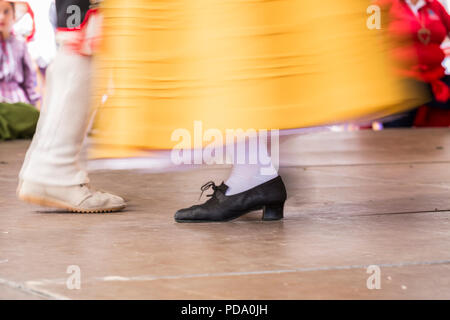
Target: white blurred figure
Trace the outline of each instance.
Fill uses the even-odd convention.
[[[16,21],[13,27],[13,31],[16,37],[23,39],[25,41],[29,41],[34,35],[35,31],[34,14],[32,10],[27,1],[13,1],[15,5],[15,17]]]
[[[55,32],[54,27],[51,22],[50,10],[54,0],[27,0],[34,13],[35,19],[35,28],[36,30],[33,38],[28,45],[31,56],[38,66],[41,72],[45,74],[45,70],[54,58],[56,54],[56,49]]]

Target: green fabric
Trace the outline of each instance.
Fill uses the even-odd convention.
[[[7,140],[23,138],[32,138],[33,134],[34,134],[39,116],[39,111],[33,106],[23,103],[17,103],[13,104],[5,103],[0,103],[0,140]]]

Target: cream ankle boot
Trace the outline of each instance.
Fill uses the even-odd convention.
[[[49,186],[25,181],[21,181],[17,191],[18,198],[26,202],[43,206],[64,209],[72,212],[87,213],[97,213],[118,211],[126,207],[125,201],[120,197],[104,192],[92,190],[87,184],[72,186]]]

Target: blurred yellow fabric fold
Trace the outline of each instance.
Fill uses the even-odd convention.
[[[393,73],[381,32],[366,27],[368,1],[348,0],[325,0],[317,1],[301,0],[182,0],[160,1],[138,0],[105,0],[103,5],[104,29],[102,49],[96,60],[96,97],[108,96],[106,102],[99,107],[96,118],[94,158],[133,156],[140,150],[159,149],[170,149],[178,143],[171,140],[172,131],[181,128],[192,130],[194,121],[202,121],[203,128],[230,129],[283,129],[316,126],[357,119],[384,116],[416,106],[424,101],[421,91],[409,90]]]

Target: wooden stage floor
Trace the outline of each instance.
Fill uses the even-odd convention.
[[[201,185],[209,180],[220,182],[227,176],[228,168],[212,167],[190,171],[158,173],[145,173],[134,171],[97,172],[91,175],[92,185],[121,195],[130,203],[127,211],[111,214],[72,214],[42,209],[15,200],[17,177],[29,141],[0,142],[0,299],[370,299],[450,299],[450,129],[422,129],[349,132],[341,133],[326,132],[294,137],[283,146],[282,164],[286,165],[281,172],[289,189],[284,221],[260,222],[261,212],[252,213],[232,222],[208,224],[178,224],[173,221],[174,211],[197,202]],[[81,289],[70,289],[67,285],[69,266],[79,266]],[[366,282],[371,275],[366,269],[373,264],[379,267],[380,289],[369,289]]]

